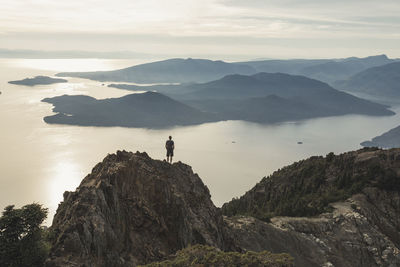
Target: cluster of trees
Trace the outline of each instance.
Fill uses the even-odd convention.
[[[43,266],[46,258],[50,249],[50,245],[47,236],[47,231],[41,226],[48,213],[47,209],[38,204],[37,203],[26,205],[21,208],[17,209],[12,205],[6,207],[2,213],[0,220],[0,266],[8,267]]]
[[[331,152],[325,157],[312,157],[281,169],[269,177],[265,178],[251,190],[241,197],[233,200],[223,205],[222,210],[223,214],[229,216],[241,215],[254,217],[267,222],[274,216],[314,216],[332,210],[331,203],[344,200],[355,194],[360,193],[366,187],[376,187],[389,191],[400,191],[400,181],[399,176],[390,166],[390,162],[395,160],[393,155],[387,155],[385,150],[378,154],[379,160],[364,163],[356,163],[356,154],[349,154],[335,155]],[[377,148],[364,148],[363,151],[373,151]]]
[[[278,254],[274,254],[268,251],[262,251],[258,252],[248,251],[243,253],[235,252],[224,252],[214,247],[203,245],[194,245],[181,250],[174,255],[169,257],[170,259],[160,262],[156,262],[139,267],[184,267],[215,266],[219,266],[223,267],[234,266],[259,266],[282,267],[290,267],[294,266],[294,259],[289,255],[285,253]]]

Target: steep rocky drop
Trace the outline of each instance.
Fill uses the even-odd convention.
[[[192,244],[204,244],[224,250],[236,250],[235,246],[226,232],[222,215],[211,201],[209,191],[198,176],[194,174],[190,166],[180,163],[169,164],[165,162],[151,159],[146,153],[119,151],[115,154],[108,155],[101,163],[97,164],[89,175],[81,183],[75,192],[64,192],[64,200],[59,206],[51,227],[54,238],[52,250],[45,266],[134,266],[160,260],[173,253]]]

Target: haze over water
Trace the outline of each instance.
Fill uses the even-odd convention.
[[[80,79],[69,79],[69,83],[30,87],[8,84],[7,82],[37,75],[53,75],[58,72],[71,71],[110,70],[129,66],[143,62],[131,60],[112,60],[74,59],[64,60],[50,59],[42,60],[0,59],[0,121],[1,125],[0,152],[0,210],[11,203],[20,206],[34,202],[43,204],[50,209],[50,215],[46,224],[50,224],[54,213],[66,190],[73,191],[96,164],[102,160],[108,153],[114,153],[118,150],[145,151],[153,158],[164,159],[165,152],[164,143],[169,135],[173,136],[176,146],[174,161],[181,161],[192,166],[210,190],[214,202],[218,207],[233,197],[239,196],[252,187],[263,177],[284,166],[301,159],[314,155],[325,155],[331,151],[339,153],[360,148],[359,143],[400,125],[400,115],[384,117],[373,117],[354,115],[307,120],[302,122],[265,125],[240,121],[229,121],[159,130],[113,127],[89,127],[50,125],[43,122],[43,117],[52,114],[52,105],[40,101],[44,98],[68,94],[84,94],[98,98],[119,97],[133,92],[105,87],[99,82]],[[400,106],[392,108],[396,113],[400,112]],[[300,140],[304,144],[297,144]]]

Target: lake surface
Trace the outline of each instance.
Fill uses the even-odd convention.
[[[0,59],[0,130],[0,210],[12,203],[18,207],[33,202],[38,202],[49,208],[50,214],[46,224],[50,224],[58,204],[63,198],[63,192],[74,190],[95,165],[108,154],[121,150],[146,152],[155,159],[163,159],[165,154],[164,144],[168,136],[172,134],[176,147],[174,161],[181,161],[192,166],[210,190],[214,203],[219,206],[233,198],[241,195],[252,187],[263,177],[284,166],[313,155],[325,155],[330,152],[339,153],[360,148],[359,143],[372,138],[400,124],[400,115],[385,117],[374,117],[354,115],[307,120],[302,122],[265,125],[240,121],[229,121],[159,130],[113,127],[88,127],[49,125],[43,121],[43,117],[53,114],[51,105],[40,101],[44,98],[67,94],[84,94],[99,98],[119,97],[132,92],[107,87],[98,82],[81,79],[68,79],[70,83],[31,87],[7,84],[11,80],[17,80],[38,75],[51,75],[63,71],[84,71],[117,69],[141,63],[133,60],[67,59],[60,60],[54,59],[37,60],[33,59]],[[400,107],[395,105],[392,109],[399,114]]]

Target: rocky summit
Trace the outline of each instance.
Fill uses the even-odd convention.
[[[400,266],[400,149],[383,150],[374,148],[366,148],[337,155],[330,153],[325,157],[316,156],[292,164],[263,179],[243,196],[225,204],[222,209],[215,208],[207,188],[189,166],[179,162],[172,164],[152,159],[145,153],[119,151],[106,157],[82,182],[75,192],[65,192],[64,201],[60,204],[51,227],[52,248],[45,266],[136,266],[140,265],[157,266],[294,266],[355,267]]]
[[[152,159],[145,153],[132,153],[119,151],[115,154],[109,155],[100,163],[95,166],[91,174],[85,177],[75,192],[64,192],[64,200],[59,206],[51,227],[54,238],[51,253],[45,266],[134,266],[160,260],[173,253],[192,244],[204,244],[224,250],[235,250],[232,239],[226,234],[222,215],[211,201],[209,191],[198,176],[192,172],[191,167],[180,162],[172,164]]]

